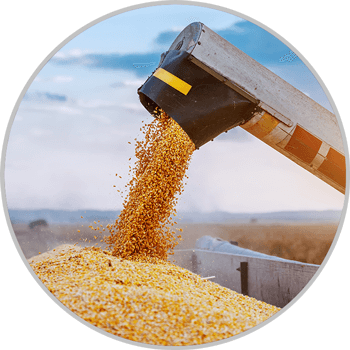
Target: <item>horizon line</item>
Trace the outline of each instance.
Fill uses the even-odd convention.
[[[209,212],[205,211],[180,211],[180,210],[176,212],[177,214],[181,213],[185,213],[208,214],[215,213],[238,214],[263,214],[272,213],[295,212],[314,212],[335,211],[340,212],[344,209],[320,209],[322,210],[314,209],[299,209],[297,210],[280,210],[276,211],[276,210],[260,212],[255,211],[253,212],[232,212],[220,210],[210,211]],[[89,211],[110,212],[115,212],[123,210],[121,209],[70,209],[72,210],[65,209],[45,208],[33,209],[8,208],[8,211],[12,210],[23,211],[38,211],[42,210],[59,211],[69,212],[82,211]]]

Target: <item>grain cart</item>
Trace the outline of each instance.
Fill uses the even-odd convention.
[[[178,123],[193,141],[197,149],[224,132],[237,126],[241,127],[339,191],[345,194],[345,163],[344,148],[340,131],[335,115],[279,77],[201,23],[196,22],[187,26],[177,37],[168,50],[162,54],[158,67],[138,90],[140,101],[148,111],[156,116],[156,107],[161,108]]]

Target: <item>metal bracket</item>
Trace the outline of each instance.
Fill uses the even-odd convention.
[[[248,295],[248,262],[240,262],[240,267],[236,269],[236,270],[240,272],[241,276],[241,294],[249,296]]]
[[[192,268],[192,272],[196,273],[197,275],[198,273],[198,265],[202,264],[199,261],[198,263],[198,259],[195,251],[193,251],[191,256]]]
[[[289,127],[293,126],[293,122],[288,118],[283,115],[268,105],[261,101],[260,101],[258,105],[258,107],[259,107],[264,110],[277,119]]]

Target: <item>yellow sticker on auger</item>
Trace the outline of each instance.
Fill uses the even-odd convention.
[[[164,82],[185,95],[187,95],[190,90],[192,86],[187,83],[174,75],[165,70],[161,68],[158,68],[153,75]]]

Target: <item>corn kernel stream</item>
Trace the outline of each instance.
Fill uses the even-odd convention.
[[[167,261],[177,243],[173,228],[178,196],[183,192],[183,183],[191,156],[195,148],[188,136],[174,120],[161,111],[160,117],[144,127],[145,140],[136,142],[135,154],[137,158],[132,177],[128,184],[129,192],[123,203],[123,209],[119,217],[113,225],[106,225],[110,235],[104,238],[109,250],[93,247],[82,248],[77,246],[58,248],[37,258],[30,259],[30,264],[36,274],[45,285],[63,304],[80,317],[93,325],[114,335],[138,342],[155,345],[198,345],[230,337],[251,328],[264,321],[281,309],[276,307],[232,291],[173,264]]]
[[[118,219],[114,225],[107,225],[111,235],[104,239],[112,250],[113,255],[124,258],[137,259],[144,256],[157,258],[167,261],[168,254],[172,254],[174,248],[178,242],[175,236],[175,232],[172,228],[174,224],[172,214],[176,215],[175,207],[179,196],[183,191],[183,181],[192,154],[195,149],[194,144],[180,126],[163,112],[161,112],[159,118],[144,127],[145,131],[144,141],[137,141],[135,154],[137,158],[132,178],[128,185],[129,193],[123,204],[123,209]]]

